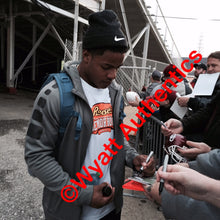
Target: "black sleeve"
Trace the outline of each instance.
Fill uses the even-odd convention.
[[[198,111],[192,115],[186,118],[182,119],[182,120],[184,131],[185,134],[190,133],[200,132],[204,131],[204,130],[208,124],[213,112],[214,112],[215,108],[218,103],[217,102],[220,96],[220,92],[218,95],[217,94],[213,100],[204,108],[202,108]]]
[[[209,97],[197,97],[193,98],[190,98],[188,104],[187,103],[188,107],[189,107],[195,112],[202,108],[206,107],[209,102],[211,101],[211,97],[207,98]]]

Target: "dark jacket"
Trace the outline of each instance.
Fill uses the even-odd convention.
[[[220,140],[220,91],[218,91],[218,92],[212,100],[207,106],[207,107],[201,109],[193,115],[183,119],[182,121],[184,130],[184,134],[201,132],[203,136],[203,142],[207,143],[210,147],[215,148],[220,148],[220,144],[219,146]]]
[[[35,102],[34,107],[27,134],[25,146],[25,157],[29,172],[33,176],[39,178],[45,186],[43,196],[43,205],[45,214],[47,219],[63,219],[67,220],[80,219],[83,205],[90,205],[93,193],[93,186],[89,185],[84,189],[76,185],[74,185],[77,189],[79,193],[78,198],[73,203],[68,203],[61,198],[61,191],[64,186],[69,185],[73,185],[69,179],[76,179],[76,173],[80,171],[85,158],[88,145],[93,126],[93,117],[92,112],[82,88],[81,82],[77,68],[73,66],[67,66],[66,70],[73,82],[74,86],[73,92],[75,96],[75,110],[81,115],[82,121],[82,128],[79,140],[74,140],[74,135],[76,123],[76,118],[71,118],[68,124],[60,146],[56,146],[56,141],[58,136],[60,107],[59,91],[54,80],[41,90]],[[119,146],[123,144],[123,148],[119,150],[113,145],[113,151],[118,151],[111,161],[110,173],[112,186],[116,187],[114,201],[117,212],[121,209],[123,201],[122,194],[122,185],[124,181],[125,164],[132,168],[133,164],[133,159],[137,154],[134,148],[131,148],[126,140],[119,126],[121,122],[119,118],[120,106],[122,95],[122,87],[113,81],[109,87],[109,91],[113,110],[114,134],[115,141]],[[105,144],[109,144],[108,139]]]
[[[145,92],[141,92],[140,95],[141,99],[143,99],[143,100],[147,97],[151,95],[151,93],[155,87],[161,84],[162,83],[155,82],[153,83],[151,83],[147,88]]]
[[[201,108],[207,107],[206,106],[212,99],[217,93],[220,89],[220,80],[218,80],[216,84],[212,95],[210,96],[197,96],[193,98],[190,98],[188,102],[187,106],[193,110],[193,112],[196,112]]]

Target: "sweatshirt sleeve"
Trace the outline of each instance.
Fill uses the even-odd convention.
[[[193,199],[189,197],[182,195],[173,195],[169,193],[165,190],[164,189],[161,195],[162,195],[162,210],[164,215],[166,219],[173,219],[184,220],[188,219],[192,220],[205,219],[214,220],[218,220],[220,215],[220,209],[206,202]]]
[[[203,174],[212,178],[219,179],[220,179],[220,171],[219,173],[220,167],[220,149],[216,149],[211,151],[210,152],[198,155],[195,161],[193,161],[189,162],[189,167]]]
[[[124,149],[126,153],[125,156],[126,165],[130,167],[131,168],[133,168],[133,159],[138,155],[139,155],[135,149],[136,148],[131,147],[127,140],[126,139],[125,137],[124,140]]]
[[[63,187],[70,184],[71,177],[68,173],[64,171],[62,166],[58,162],[55,157],[56,143],[58,137],[60,108],[59,91],[55,82],[53,81],[50,83],[41,90],[35,102],[31,119],[30,120],[25,142],[25,158],[28,168],[29,173],[33,176],[38,178],[49,190],[55,192],[59,195],[61,195],[61,191]],[[73,186],[77,189],[79,194],[78,198],[74,203],[74,205],[85,204],[89,204],[91,200],[93,192],[93,188],[88,186],[85,190],[80,187],[75,185]]]

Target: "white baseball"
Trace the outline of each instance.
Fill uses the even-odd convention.
[[[135,102],[136,100],[136,96],[139,101],[140,99],[140,97],[136,92],[130,91],[126,93],[126,98],[128,102]]]

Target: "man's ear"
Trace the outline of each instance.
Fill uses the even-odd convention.
[[[83,50],[83,54],[82,55],[83,60],[87,65],[89,63],[92,57],[90,52],[87,50]]]

